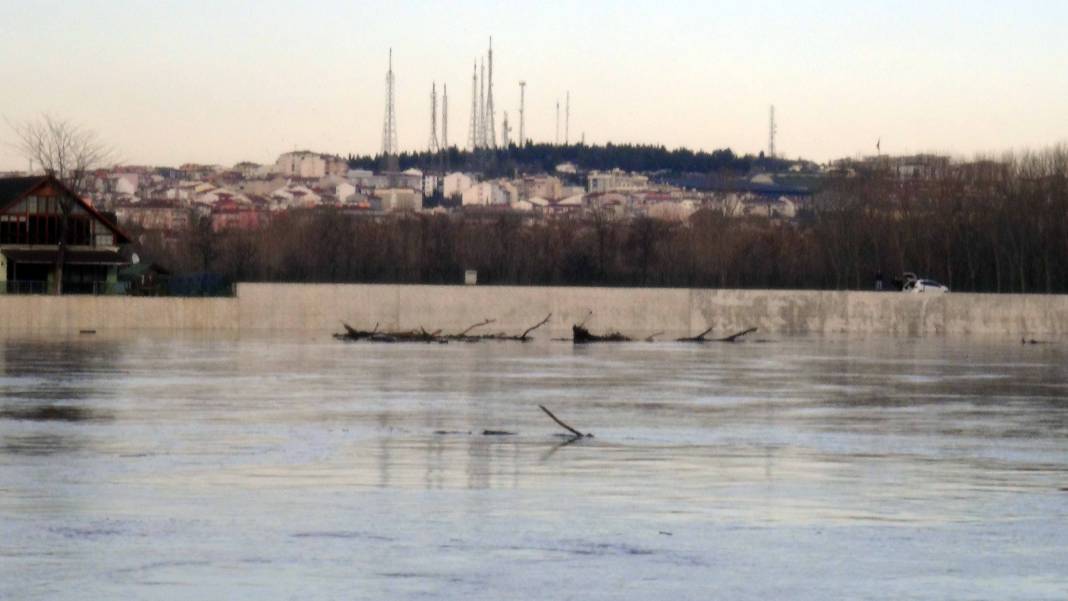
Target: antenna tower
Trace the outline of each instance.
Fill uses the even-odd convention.
[[[486,118],[486,139],[488,147],[496,147],[497,142],[496,137],[495,112],[493,98],[493,60],[492,35],[489,39],[488,58],[488,76],[485,120]]]
[[[770,108],[769,129],[768,158],[775,158],[776,154],[775,139],[777,131],[777,127],[775,119],[775,108],[773,104]]]
[[[565,117],[565,145],[569,145],[569,129],[570,107],[570,94],[569,90],[566,94]]]
[[[487,131],[486,126],[485,97],[485,62],[483,58],[480,65],[479,92],[479,117],[478,146],[482,148],[486,147],[486,135]]]
[[[432,91],[430,96],[431,102],[431,122],[430,135],[428,145],[429,152],[434,153],[438,152],[440,148],[437,135],[437,105],[436,82],[432,82]]]
[[[441,124],[442,134],[441,145],[442,149],[449,149],[448,136],[448,113],[447,90],[447,84],[443,83],[442,109],[441,113],[442,117],[442,126]]]
[[[560,122],[560,104],[558,99],[556,102],[556,106],[555,133],[554,144],[559,146]]]
[[[520,148],[526,144],[525,129],[525,91],[526,81],[519,81],[520,90],[519,121],[519,143]]]
[[[503,148],[507,149],[510,144],[510,128],[508,120],[508,115],[507,111],[503,111],[503,116],[502,128],[501,137],[501,144]]]
[[[399,145],[397,139],[397,131],[395,107],[395,81],[392,69],[392,49],[389,50],[389,66],[386,77],[386,103],[385,116],[383,130],[382,153],[384,157],[394,156],[399,150]]]
[[[471,115],[469,131],[469,148],[474,151],[478,146],[479,119],[478,108],[478,72],[477,61],[473,68],[472,87],[472,94]]]

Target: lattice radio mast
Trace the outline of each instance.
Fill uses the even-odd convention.
[[[495,119],[495,111],[493,97],[493,60],[492,35],[489,39],[488,58],[488,74],[487,91],[485,111],[486,136],[487,146],[493,148],[497,146]]]
[[[432,89],[430,97],[431,103],[430,135],[428,145],[428,152],[435,153],[440,150],[437,134],[437,105],[436,82],[432,82]]]
[[[565,145],[569,145],[569,129],[570,107],[570,93],[568,90],[566,94],[565,117]]]
[[[776,152],[775,140],[777,131],[777,127],[775,119],[775,108],[773,104],[770,108],[769,127],[768,158],[775,158]]]
[[[478,102],[478,67],[477,60],[473,68],[472,87],[472,95],[471,112],[468,143],[471,150],[478,148],[479,123]]]
[[[519,139],[518,144],[520,147],[524,146],[526,142],[525,129],[525,91],[526,81],[519,81],[520,90],[519,121]]]
[[[443,83],[442,108],[441,114],[442,116],[442,123],[441,127],[442,131],[441,147],[444,149],[449,149],[448,136],[448,113],[447,90],[447,84]]]
[[[383,130],[382,153],[384,157],[394,156],[399,151],[399,147],[397,135],[397,130],[395,106],[395,80],[392,68],[392,49],[389,50],[389,66],[386,77],[386,106]]]

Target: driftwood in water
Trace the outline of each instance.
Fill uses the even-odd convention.
[[[346,333],[336,334],[333,336],[338,339],[355,341],[360,340],[369,339],[377,335],[378,325],[376,322],[374,329],[370,331],[359,330],[342,321],[342,324]]]
[[[378,323],[371,331],[359,330],[343,322],[344,333],[333,335],[338,339],[348,341],[357,341],[364,340],[382,343],[404,342],[447,343],[448,339],[440,335],[440,330],[428,332],[422,327],[418,330],[395,332],[378,332]]]
[[[582,325],[572,325],[573,335],[572,342],[578,344],[608,342],[627,342],[633,340],[619,332],[612,332],[602,335],[597,335],[593,334]]]
[[[549,322],[552,314],[550,312],[543,320],[528,328],[518,335],[511,335],[504,333],[476,335],[471,334],[472,330],[494,323],[495,319],[487,319],[472,325],[457,334],[450,334],[444,335],[438,330],[428,332],[425,328],[421,327],[417,330],[394,332],[379,332],[377,322],[374,329],[369,331],[357,329],[342,321],[345,332],[333,335],[339,340],[352,341],[365,341],[382,343],[409,342],[437,343],[444,344],[451,341],[468,342],[476,342],[484,340],[505,340],[525,342],[530,341],[530,333]]]
[[[530,340],[529,335],[530,333],[548,323],[553,314],[549,313],[543,320],[527,329],[520,335],[510,339],[525,342]]]
[[[698,343],[711,342],[723,342],[732,343],[745,336],[753,332],[757,331],[757,328],[750,328],[722,338],[707,338],[707,335],[711,332],[713,328],[709,328],[696,336],[676,339],[679,342],[694,342]]]
[[[588,437],[592,438],[593,434],[585,434],[572,427],[561,420],[543,405],[538,405],[540,409],[552,419],[556,423],[573,434],[572,435],[576,438]]]

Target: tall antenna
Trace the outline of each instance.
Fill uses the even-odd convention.
[[[558,99],[556,103],[555,133],[554,144],[559,146],[560,122],[560,104]]]
[[[568,90],[566,94],[565,119],[565,145],[569,145],[569,128],[570,106],[570,93]]]
[[[489,39],[488,60],[488,78],[487,89],[486,112],[487,141],[489,147],[496,147],[497,143],[496,137],[495,112],[493,98],[493,60],[492,35]]]
[[[478,146],[479,119],[478,108],[478,67],[476,62],[473,69],[472,86],[472,95],[471,114],[469,132],[469,139],[468,141],[470,150],[475,150]]]
[[[776,154],[775,139],[777,131],[777,126],[775,120],[775,108],[773,104],[770,108],[769,129],[768,156],[770,158],[775,158]]]
[[[442,131],[441,147],[444,149],[449,149],[448,136],[448,113],[447,90],[447,84],[443,83],[442,108],[441,115],[442,113],[442,123],[441,127]]]
[[[382,153],[384,157],[389,157],[395,155],[399,150],[399,145],[397,139],[397,130],[395,108],[395,81],[392,69],[392,50],[390,47],[389,56],[389,66],[386,77],[386,103],[385,116],[383,130]]]
[[[520,95],[519,116],[519,140],[518,144],[520,147],[524,146],[526,142],[525,131],[525,91],[526,81],[520,81],[519,83],[521,96]]]
[[[482,60],[480,65],[479,98],[479,120],[478,147],[486,147],[486,135],[487,131],[486,127],[485,96],[485,61]]]
[[[428,145],[428,151],[431,153],[437,153],[440,149],[437,134],[437,105],[436,82],[432,82],[432,89],[430,97],[431,103],[431,120],[430,135]]]
[[[503,111],[503,116],[502,128],[501,137],[501,143],[503,148],[507,149],[510,144],[510,128],[508,119],[508,115],[507,111]]]

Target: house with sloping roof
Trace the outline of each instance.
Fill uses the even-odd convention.
[[[130,238],[111,220],[52,175],[0,179],[0,293],[49,293],[55,291],[59,281],[63,293],[103,293],[115,289],[119,267],[129,263],[120,252],[120,246],[130,242]],[[66,211],[67,216],[65,229],[63,216]],[[61,253],[61,235],[65,238]]]

